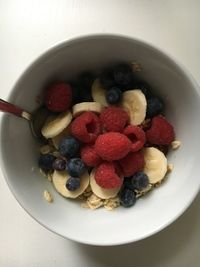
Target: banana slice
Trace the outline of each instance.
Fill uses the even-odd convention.
[[[81,179],[80,188],[74,191],[69,191],[66,187],[66,183],[70,176],[69,175],[67,172],[68,171],[57,171],[55,170],[52,177],[52,181],[54,186],[58,193],[67,198],[76,198],[83,193],[88,186],[89,184],[89,176],[88,172],[86,172],[79,178]]]
[[[93,100],[103,105],[104,106],[109,106],[109,105],[106,99],[105,94],[106,96],[106,91],[102,86],[99,79],[97,79],[93,82],[92,87],[92,96]]]
[[[160,181],[165,177],[167,170],[167,159],[164,154],[164,153],[157,149],[158,148],[150,147],[149,147],[144,149],[144,158],[145,164],[144,169],[144,173],[146,173],[149,178],[149,180],[151,184],[155,184]]]
[[[142,123],[144,120],[146,115],[146,111],[147,103],[145,96],[142,92],[143,91],[136,89],[138,90],[130,90],[123,93],[122,102],[122,108],[127,111],[130,117],[130,124],[134,125],[138,125]]]
[[[70,111],[62,113],[57,116],[52,116],[48,118],[47,119],[41,131],[43,136],[47,139],[52,138],[56,136],[62,132],[70,123],[72,119],[72,115]]]
[[[51,139],[54,147],[57,149],[59,148],[59,144],[62,138],[63,139],[65,137],[70,135],[70,128],[69,126],[67,127],[60,133]]]
[[[103,111],[103,107],[100,103],[96,102],[84,102],[76,104],[72,107],[72,111],[73,117],[76,117],[82,113],[87,111],[91,111],[97,113],[101,113],[102,109]]]
[[[115,197],[118,193],[120,189],[121,188],[109,189],[105,189],[101,187],[96,183],[95,178],[95,169],[93,169],[90,175],[90,184],[92,191],[94,194],[102,199],[107,199]]]

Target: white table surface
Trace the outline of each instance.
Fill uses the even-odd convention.
[[[0,0],[0,97],[6,99],[16,79],[32,60],[48,48],[59,42],[75,36],[91,33],[121,33],[147,40],[165,50],[184,64],[191,72],[200,84],[200,59],[199,55],[200,45],[200,33],[199,20],[200,0],[86,0]],[[185,266],[200,267],[200,211],[200,195],[184,215],[166,229],[152,237],[139,242],[127,245],[114,247],[93,247],[79,244],[62,238],[48,231],[32,219],[18,204],[10,192],[0,170],[0,267],[34,267],[47,266],[94,267],[107,266],[116,267],[121,266],[164,267]]]

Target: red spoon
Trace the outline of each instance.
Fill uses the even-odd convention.
[[[32,116],[31,115],[30,113],[22,109],[21,108],[14,105],[5,101],[5,100],[0,99],[0,111],[1,111],[13,114],[19,117],[25,118],[25,119],[30,121]]]

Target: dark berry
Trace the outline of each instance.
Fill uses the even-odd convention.
[[[132,179],[131,178],[133,177],[125,177],[123,183],[124,188],[125,188],[129,189],[133,191],[135,189],[132,183]]]
[[[80,87],[86,89],[91,90],[92,85],[95,78],[95,76],[90,72],[84,72],[80,74],[78,78],[78,81],[80,85]]]
[[[74,191],[80,187],[80,178],[76,177],[71,177],[67,180],[66,187],[69,191]]]
[[[150,85],[147,83],[142,81],[138,81],[140,82],[137,82],[134,86],[135,89],[140,89],[148,100],[150,98],[153,96],[152,94]]]
[[[69,174],[74,177],[79,177],[84,173],[86,169],[85,165],[81,159],[79,158],[73,158],[68,161],[67,162],[67,166],[66,168]]]
[[[95,78],[95,77],[92,73],[88,72],[84,72],[80,74],[78,78],[79,92],[79,97],[80,101],[78,102],[92,102],[93,100],[91,93],[91,89],[93,82]]]
[[[79,103],[80,101],[80,92],[81,88],[80,90],[80,85],[75,81],[72,80],[68,82],[70,85],[72,89],[72,98],[73,104]]]
[[[70,158],[75,156],[79,150],[80,146],[78,141],[75,138],[71,136],[66,136],[68,137],[64,137],[61,141],[59,145],[59,151],[62,156]]]
[[[91,94],[91,90],[92,89],[81,86],[81,84],[77,82],[71,81],[70,84],[73,89],[72,92],[73,104],[79,103],[82,102],[89,102],[93,101]]]
[[[156,97],[151,97],[153,98],[147,99],[147,105],[146,118],[151,118],[161,113],[162,113],[163,109],[163,104],[160,99]]]
[[[146,188],[148,186],[149,182],[148,176],[143,172],[138,172],[134,174],[131,179],[131,183],[134,189],[138,190],[142,190]]]
[[[90,89],[82,88],[81,88],[79,93],[80,95],[80,101],[78,102],[93,102],[93,97],[92,99],[91,91]]]
[[[39,167],[43,170],[46,171],[54,170],[53,169],[53,164],[56,158],[56,157],[50,154],[43,154],[45,155],[40,155],[38,162]]]
[[[106,99],[109,104],[116,104],[120,102],[122,97],[122,93],[120,89],[116,87],[114,87],[110,89],[106,92]]]
[[[135,192],[129,189],[125,188],[123,188],[120,194],[120,204],[125,207],[130,207],[134,205],[136,201],[136,197]]]
[[[105,89],[109,89],[115,86],[116,85],[115,82],[113,75],[113,71],[111,68],[109,69],[104,70],[100,76],[100,81],[102,85]]]
[[[53,165],[53,169],[61,171],[66,169],[66,161],[65,160],[61,158],[57,158],[54,162]]]
[[[120,64],[116,66],[115,66],[113,71],[113,75],[115,82],[118,86],[123,89],[127,87],[128,85],[132,83],[133,77],[133,72],[131,66],[128,64]]]

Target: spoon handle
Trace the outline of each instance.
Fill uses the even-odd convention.
[[[15,115],[19,117],[25,118],[27,120],[31,120],[31,114],[26,111],[25,111],[19,107],[16,106],[10,103],[9,103],[2,99],[0,99],[0,111],[7,112]]]

